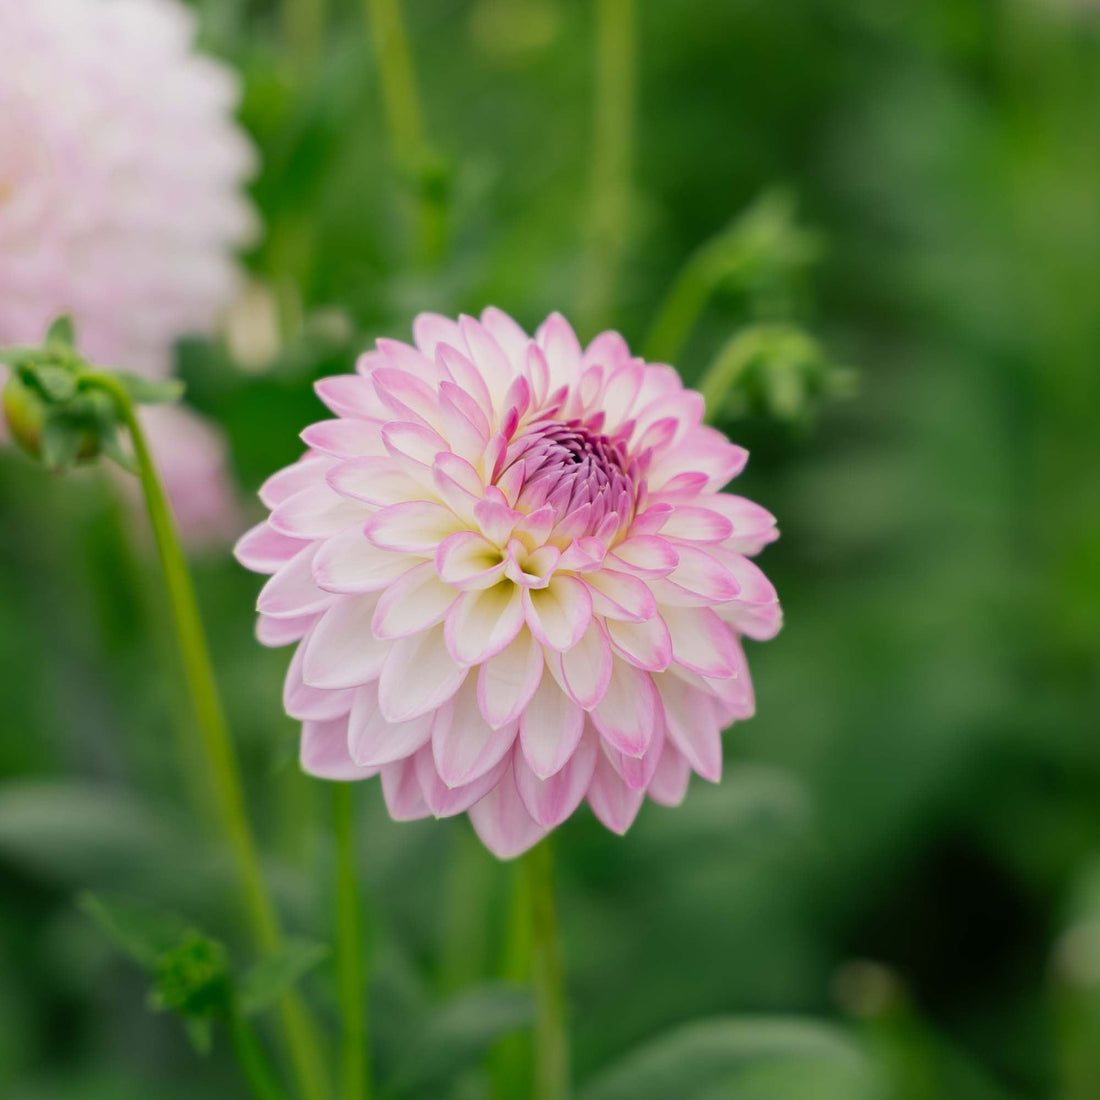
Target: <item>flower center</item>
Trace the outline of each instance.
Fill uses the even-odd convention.
[[[616,513],[621,523],[627,523],[632,518],[636,500],[636,467],[626,456],[623,447],[577,420],[536,425],[515,440],[509,452],[506,470],[522,462],[524,473],[515,506],[529,514],[549,503],[559,519],[585,509],[584,534],[594,533],[609,514]]]

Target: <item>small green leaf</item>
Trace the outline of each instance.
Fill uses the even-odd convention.
[[[126,388],[131,398],[136,402],[144,404],[170,403],[176,401],[184,394],[185,384],[178,379],[154,380],[127,372],[117,371],[113,372]]]
[[[213,1020],[209,1017],[199,1017],[191,1016],[184,1019],[184,1028],[194,1050],[202,1057],[208,1056],[212,1050],[213,1042]]]
[[[43,424],[40,437],[40,450],[42,461],[51,472],[59,472],[67,469],[75,463],[83,448],[86,438],[86,429],[72,418],[63,414],[48,417]]]
[[[228,1013],[232,996],[232,979],[226,949],[221,943],[193,929],[185,931],[181,941],[160,955],[156,962],[156,979],[149,1002],[154,1009],[175,1012],[185,1017],[207,1018]]]
[[[880,1100],[881,1084],[864,1054],[842,1030],[815,1021],[777,1018],[720,1018],[686,1024],[632,1051],[616,1066],[602,1074],[578,1094],[581,1100],[721,1100],[738,1096],[743,1086],[753,1086],[765,1073],[773,1087],[765,1094],[790,1100]],[[786,1082],[782,1088],[775,1083],[781,1078]]]
[[[31,364],[43,358],[40,349],[12,346],[0,349],[0,363],[13,368],[20,368],[28,364]]]
[[[85,892],[78,900],[78,907],[91,918],[117,947],[145,969],[153,971],[161,957],[180,942],[188,928],[183,919],[173,914],[163,912],[132,900]]]
[[[287,941],[279,952],[255,965],[242,978],[239,987],[238,1003],[241,1011],[246,1014],[258,1012],[270,1007],[276,999],[291,988],[307,973],[323,960],[329,951],[327,945],[315,941],[296,939]]]
[[[46,398],[54,402],[61,403],[71,400],[77,392],[77,382],[74,373],[62,366],[48,364],[34,368],[31,374],[33,382]]]
[[[63,315],[54,320],[47,331],[46,344],[60,344],[70,348],[75,347],[75,330],[71,316]]]

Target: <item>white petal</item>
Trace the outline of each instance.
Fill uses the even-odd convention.
[[[349,781],[367,778],[377,774],[378,769],[359,766],[352,759],[348,749],[347,716],[338,719],[320,722],[310,721],[303,722],[300,746],[300,763],[303,771],[319,778],[338,781]]]
[[[523,624],[524,612],[520,589],[510,581],[505,580],[488,589],[465,592],[448,613],[446,624],[446,637],[448,646],[456,661],[465,665],[472,665],[485,661],[503,650],[517,635]]]
[[[494,788],[469,810],[469,814],[472,824],[487,848],[501,859],[511,859],[532,847],[549,831],[533,820],[520,798],[512,770],[510,767]]]
[[[379,699],[381,711],[391,721],[404,721],[436,709],[452,696],[466,677],[467,669],[457,664],[448,651],[441,626],[437,626],[419,634],[393,641],[382,670],[379,683]]]
[[[418,562],[407,555],[379,549],[371,544],[361,530],[353,528],[328,539],[320,545],[313,563],[313,576],[318,587],[330,592],[351,594],[377,591],[384,588]]]
[[[649,674],[616,657],[607,691],[600,703],[591,713],[596,728],[612,747],[629,756],[640,757],[648,748],[656,726],[657,693]]]
[[[348,747],[352,759],[362,766],[378,766],[400,760],[415,753],[430,738],[433,715],[424,714],[404,722],[390,723],[383,715],[378,703],[377,689],[372,683],[356,690],[348,724]]]
[[[492,657],[480,667],[478,682],[478,699],[482,714],[494,729],[517,719],[538,686],[544,670],[543,650],[528,630],[522,629],[515,639],[499,653]]]
[[[390,639],[417,633],[441,621],[459,595],[456,590],[440,581],[433,562],[425,562],[410,570],[386,589],[379,598],[372,625],[376,637]]]
[[[479,707],[474,679],[468,678],[449,703],[437,713],[432,732],[432,749],[436,767],[443,781],[452,787],[470,783],[492,769],[507,753],[516,739],[518,728],[515,719],[494,730],[486,721]]]
[[[520,718],[520,736],[523,753],[532,770],[539,779],[546,779],[561,769],[577,747],[584,726],[585,712],[562,692],[553,678],[544,676]]]
[[[540,779],[531,769],[522,754],[516,754],[513,763],[516,785],[524,804],[532,818],[543,827],[552,828],[564,821],[574,812],[589,788],[599,752],[596,735],[589,727],[576,750],[560,770],[547,779]]]
[[[389,647],[387,642],[375,638],[370,625],[377,601],[376,594],[341,598],[326,611],[313,630],[305,649],[303,676],[305,683],[313,687],[332,689],[355,687],[377,679]]]

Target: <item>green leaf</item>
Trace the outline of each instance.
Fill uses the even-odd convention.
[[[161,911],[139,902],[115,896],[85,892],[78,899],[78,907],[89,916],[118,948],[145,969],[153,971],[162,955],[178,944],[187,930],[187,923],[179,916]]]
[[[127,372],[115,371],[114,374],[125,387],[134,402],[145,404],[170,403],[178,400],[185,392],[185,384],[178,379],[154,380]]]
[[[69,348],[75,347],[75,329],[71,316],[63,315],[55,319],[51,324],[46,335],[46,344],[61,344]]]
[[[533,1012],[530,994],[527,990],[505,985],[487,985],[467,991],[433,1012],[416,1034],[404,1056],[399,1059],[394,1073],[388,1084],[392,1092],[401,1095],[417,1094],[443,1082],[451,1080],[462,1071],[474,1065],[497,1040],[511,1032],[529,1025]],[[439,1096],[439,1088],[433,1088],[430,1095]]]
[[[752,1095],[788,1100],[877,1100],[884,1094],[867,1058],[842,1030],[817,1022],[786,1018],[720,1018],[686,1024],[632,1051],[623,1060],[580,1091],[578,1100],[735,1100],[743,1091],[755,1090],[765,1076],[771,1086],[765,1093],[753,1091]]]
[[[273,1003],[327,956],[329,949],[327,945],[319,942],[302,939],[293,939],[287,941],[277,954],[258,963],[247,972],[239,984],[238,1002],[241,1012],[248,1014],[258,1012],[270,1007]]]
[[[40,349],[24,347],[11,346],[4,348],[0,348],[0,363],[13,368],[19,368],[37,361],[43,357]]]
[[[77,394],[77,382],[74,373],[62,366],[46,364],[33,368],[29,373],[33,382],[43,395],[51,401],[59,403],[70,401]]]
[[[51,472],[60,472],[70,467],[77,461],[86,439],[86,427],[78,423],[71,417],[62,414],[48,417],[43,424],[40,437],[40,450],[42,461]]]

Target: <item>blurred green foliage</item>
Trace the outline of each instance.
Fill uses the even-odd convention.
[[[827,1080],[905,1100],[1091,1099],[1100,1094],[1100,738],[1100,318],[1094,302],[1100,279],[1100,10],[1086,0],[722,0],[638,0],[639,102],[622,260],[608,308],[633,345],[662,345],[691,382],[755,330],[813,340],[796,371],[859,364],[859,395],[786,420],[783,388],[737,391],[721,422],[754,453],[742,489],[778,514],[784,536],[763,558],[786,604],[785,633],[751,653],[760,716],[727,734],[727,778],[670,812],[649,806],[624,840],[581,813],[560,831],[561,909],[582,1097],[645,1096],[633,1082],[691,1063],[698,1100],[822,1097]],[[179,355],[191,402],[225,426],[245,491],[298,453],[297,432],[320,414],[311,381],[344,368],[375,334],[404,335],[417,310],[477,310],[491,301],[533,326],[551,309],[582,313],[592,155],[593,4],[579,0],[406,0],[427,154],[395,168],[371,40],[359,0],[202,0],[204,41],[245,74],[244,116],[265,162],[254,188],[268,231],[249,266],[279,331],[242,323],[235,342],[189,342]],[[244,952],[224,856],[193,822],[203,791],[188,787],[187,731],[147,535],[96,472],[56,482],[8,452],[0,463],[0,1094],[20,1100],[105,1100],[242,1095],[226,1050],[195,1060],[179,1027],[144,1010],[143,979],[73,904],[83,887],[152,898]],[[522,993],[492,984],[500,972],[508,872],[470,842],[465,821],[393,825],[373,783],[361,786],[362,869],[374,973],[371,1010],[379,1072],[399,1096],[485,1097],[481,1054],[530,1012]],[[328,791],[296,772],[294,728],[279,706],[285,653],[261,650],[251,637],[255,579],[214,550],[197,561],[199,586],[274,888],[293,932],[332,937]],[[332,970],[322,962],[303,984],[330,1023],[337,1003]],[[686,278],[693,321],[678,332],[652,325]],[[423,1064],[413,1042],[428,1035],[443,1061]]]

